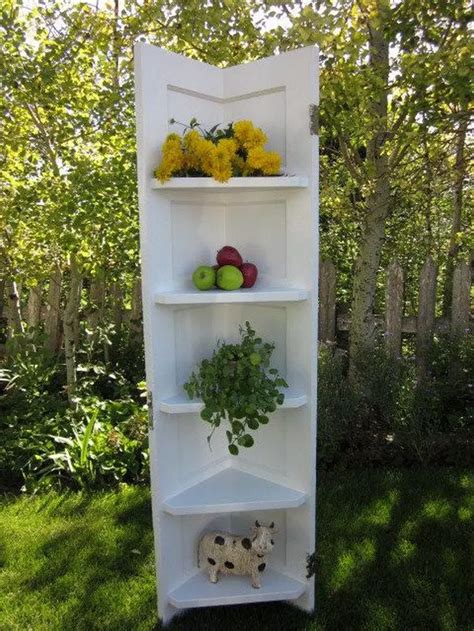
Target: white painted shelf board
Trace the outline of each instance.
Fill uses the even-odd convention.
[[[232,291],[218,290],[219,289],[203,291],[195,289],[177,290],[165,291],[157,293],[156,298],[156,303],[170,305],[195,304],[214,304],[247,303],[297,302],[307,300],[309,296],[309,292],[305,289],[291,288],[252,288]]]
[[[200,190],[204,189],[208,191],[250,190],[294,189],[305,188],[309,185],[307,176],[287,175],[282,176],[260,177],[231,177],[228,182],[222,183],[217,181],[211,177],[175,177],[162,184],[158,179],[152,179],[152,188],[158,190]]]
[[[191,515],[215,513],[223,513],[245,511],[295,508],[302,505],[306,500],[306,494],[302,492],[232,468],[227,468],[199,483],[167,499],[162,502],[162,509],[173,515]]]
[[[200,572],[169,593],[168,598],[171,604],[178,608],[185,608],[240,604],[247,603],[297,599],[303,594],[306,588],[305,584],[269,568],[262,573],[262,585],[260,589],[256,589],[251,586],[250,577],[235,576],[231,575],[220,577],[218,583],[214,584],[209,581],[206,573]]]
[[[198,413],[203,409],[204,405],[200,399],[196,399],[190,400],[187,394],[184,392],[182,393],[162,400],[159,405],[160,411],[170,414],[177,414]],[[279,408],[284,409],[294,409],[302,407],[308,402],[308,396],[301,391],[290,388],[285,390],[285,399],[283,403]]]

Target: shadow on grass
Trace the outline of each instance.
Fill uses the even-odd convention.
[[[472,599],[473,583],[472,533],[474,509],[474,476],[457,471],[430,470],[426,471],[358,472],[321,475],[319,483],[316,619],[286,604],[267,604],[191,610],[174,619],[168,628],[172,631],[254,630],[291,631],[416,630],[468,630],[474,618]],[[161,629],[156,617],[153,545],[149,496],[144,490],[131,490],[124,494],[66,495],[38,501],[38,511],[45,526],[49,517],[60,517],[59,526],[41,536],[33,553],[39,561],[34,570],[24,576],[18,589],[22,599],[35,594],[50,608],[57,608],[59,624],[55,629],[133,631]],[[36,631],[53,628],[32,624]]]
[[[414,472],[356,472],[344,476],[342,485],[334,474],[321,479],[318,499],[319,515],[318,528],[317,629],[372,629],[377,631],[399,629],[468,629],[474,618],[472,595],[474,587],[473,583],[472,532],[474,477],[444,470],[429,470]]]
[[[69,502],[67,497],[49,499],[39,510],[50,512],[65,519],[60,529],[46,538],[36,553],[43,561],[39,569],[23,581],[21,588],[23,592],[41,593],[41,598],[50,602],[52,607],[60,608],[61,629],[87,630],[96,629],[138,629],[145,619],[144,612],[149,612],[149,630],[156,620],[156,595],[154,581],[152,532],[149,496],[144,491],[139,494],[131,492],[125,501],[121,494],[86,495]]]
[[[289,605],[281,603],[269,603],[267,604],[203,608],[187,612],[183,615],[174,619],[166,629],[170,631],[210,631],[218,628],[227,631],[300,631],[313,629],[313,617]],[[161,630],[162,626],[157,624],[155,631]]]

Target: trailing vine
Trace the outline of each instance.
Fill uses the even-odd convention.
[[[184,387],[190,399],[201,398],[204,404],[200,417],[212,427],[208,440],[209,445],[213,434],[223,421],[227,421],[228,425],[226,432],[229,452],[233,455],[238,455],[240,447],[251,448],[254,444],[254,437],[248,432],[257,430],[262,425],[269,423],[269,415],[284,402],[285,395],[280,389],[289,387],[276,368],[270,367],[270,360],[275,347],[274,343],[264,342],[246,321],[245,327],[239,326],[241,341],[237,344],[230,344],[219,342],[210,359],[204,359]]]

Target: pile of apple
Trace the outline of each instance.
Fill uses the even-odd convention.
[[[226,290],[236,290],[240,288],[249,288],[253,287],[257,279],[258,271],[256,265],[248,262],[244,262],[240,254],[237,249],[231,246],[225,246],[218,251],[216,259],[218,264],[211,266],[203,265],[199,266],[193,273],[192,278],[194,285],[200,290],[208,290],[216,286],[221,289]]]

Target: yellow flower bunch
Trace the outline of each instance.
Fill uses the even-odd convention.
[[[155,172],[155,176],[163,183],[175,175],[202,175],[214,177],[218,182],[226,182],[233,175],[237,176],[260,175],[274,175],[280,172],[280,156],[275,152],[265,151],[264,146],[267,141],[267,137],[261,129],[254,127],[250,120],[242,120],[231,124],[224,132],[220,132],[210,135],[215,128],[209,132],[205,132],[208,137],[204,137],[193,125],[182,137],[174,133],[168,135],[162,147],[162,159]]]
[[[260,171],[265,175],[272,175],[277,174],[280,170],[281,160],[279,154],[276,152],[266,151],[262,146],[257,146],[250,149],[248,152],[246,163],[246,168],[250,171]]]
[[[180,171],[184,167],[185,157],[181,145],[181,139],[179,135],[173,133],[168,135],[162,147],[162,159],[159,165],[155,171],[155,176],[163,183],[172,177],[175,173]]]
[[[241,147],[247,151],[255,147],[261,146],[262,147],[267,143],[267,135],[259,128],[254,127],[251,121],[247,120],[234,122],[233,126],[234,136]]]

